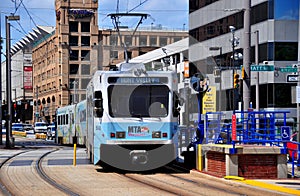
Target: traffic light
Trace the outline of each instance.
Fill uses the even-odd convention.
[[[239,88],[239,74],[234,74],[234,78],[233,81],[234,79],[233,84],[234,89],[235,88]]]
[[[242,77],[240,78],[245,79],[245,67],[243,65],[242,68],[241,73],[242,71],[241,76]]]

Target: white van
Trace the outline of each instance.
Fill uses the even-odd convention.
[[[45,133],[46,135],[47,131],[47,123],[43,122],[35,122],[34,127],[34,133]]]

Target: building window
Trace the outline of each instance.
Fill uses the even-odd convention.
[[[175,37],[173,38],[174,42],[176,42],[182,40],[182,38],[180,37]]]
[[[70,78],[69,81],[69,90],[70,90],[74,89],[74,86],[75,88],[75,90],[78,89],[79,85],[78,84],[78,80],[74,78]],[[74,85],[75,83],[75,86]]]
[[[82,36],[81,39],[81,46],[90,46],[90,37],[88,36]]]
[[[297,61],[298,55],[298,43],[296,42],[291,43],[285,42],[275,42],[275,61]]]
[[[70,66],[69,70],[70,68],[69,72],[72,76],[74,74],[78,74],[78,72],[79,64],[70,64]]]
[[[81,74],[84,75],[90,75],[90,65],[88,64],[82,64],[81,67]]]
[[[299,20],[299,0],[289,0],[287,4],[287,1],[285,0],[272,0],[275,2],[273,3],[274,9],[274,19],[277,20]]]
[[[86,89],[88,84],[90,80],[91,79],[86,78],[88,79],[81,79],[81,89]]]
[[[167,37],[160,37],[160,46],[166,46],[167,44],[167,39],[168,41]]]
[[[218,0],[189,0],[189,8],[190,12],[189,10],[190,13],[199,9],[213,3],[217,1],[220,1]]]
[[[69,39],[69,45],[72,46],[78,46],[78,36],[70,36]]]
[[[90,32],[90,22],[81,22],[81,32]]]
[[[128,35],[126,35],[124,39],[125,39],[125,45],[128,46],[132,46],[132,36]]]
[[[147,44],[147,36],[140,36],[139,39],[139,46],[146,46]]]
[[[118,59],[118,51],[110,51],[110,58],[113,59]]]
[[[243,28],[244,18],[243,13],[241,10],[240,12],[218,20],[213,22],[191,30],[189,32],[190,36],[194,38],[198,41],[200,42],[228,33],[230,33],[228,26],[232,25],[236,27],[236,30]],[[268,1],[266,1],[251,8],[251,25],[264,21],[268,19]],[[205,3],[200,1],[200,7],[204,7],[201,4]]]
[[[150,45],[153,46],[157,46],[157,37],[155,36],[156,37],[152,36],[150,38]]]
[[[72,32],[78,32],[78,22],[72,21],[70,21],[69,24],[69,31]]]
[[[90,50],[82,50],[81,53],[81,60],[84,61],[89,61],[90,59]]]
[[[70,50],[70,60],[78,60],[79,52],[78,50]]]
[[[118,36],[116,35],[111,35],[110,38],[110,45],[112,46],[116,46],[118,43]]]
[[[214,35],[215,31],[215,26],[207,26],[207,34],[210,35]]]

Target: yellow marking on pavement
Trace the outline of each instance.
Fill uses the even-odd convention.
[[[243,183],[254,186],[261,187],[261,188],[273,190],[286,193],[290,194],[299,195],[300,195],[300,191],[298,190],[293,189],[280,186],[267,183],[258,181],[256,180],[244,180]]]
[[[231,180],[244,181],[245,179],[245,178],[237,176],[225,176],[224,179]]]

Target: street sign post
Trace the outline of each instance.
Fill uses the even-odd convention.
[[[253,71],[274,71],[274,65],[251,65],[250,70]]]
[[[287,75],[287,82],[298,82],[298,75],[294,74],[292,75]]]
[[[281,136],[282,140],[288,141],[289,139],[290,141],[290,135],[291,135],[290,131],[290,127],[288,126],[281,126]]]
[[[297,68],[291,67],[281,67],[278,69],[282,72],[295,72],[296,73],[297,72]]]

